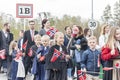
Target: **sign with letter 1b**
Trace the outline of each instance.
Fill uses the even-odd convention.
[[[19,18],[33,18],[33,4],[16,4],[16,17]]]
[[[90,21],[89,19],[88,26],[91,30],[92,30],[96,29],[98,25],[97,21],[96,21],[92,19]]]

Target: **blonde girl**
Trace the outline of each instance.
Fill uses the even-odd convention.
[[[119,77],[120,73],[119,71],[120,69],[119,70],[120,64],[120,27],[112,27],[111,31],[110,32],[110,36],[109,34],[108,40],[106,44],[102,49],[102,55],[101,56],[103,60],[104,60],[106,64],[105,67],[114,67],[118,69],[113,69],[113,71],[109,70],[110,71],[105,71],[104,78],[103,80],[120,80],[120,75]]]
[[[110,30],[110,26],[107,24],[103,24],[101,28],[101,30],[99,40],[99,46],[102,47],[106,44],[109,34]]]
[[[23,79],[25,76],[25,71],[22,59],[22,52],[18,49],[17,42],[16,41],[12,41],[10,45],[10,52],[12,56],[11,70],[11,76],[12,80],[23,80]]]
[[[68,54],[67,56],[67,51],[65,46],[63,45],[64,39],[64,34],[62,32],[58,32],[56,33],[55,33],[54,37],[56,44],[51,47],[49,51],[47,56],[46,57],[46,69],[49,69],[50,71],[50,75],[48,79],[49,80],[67,80],[67,68],[66,57],[68,60],[69,56]],[[56,57],[57,55],[57,59]]]

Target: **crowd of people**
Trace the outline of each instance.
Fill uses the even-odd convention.
[[[103,76],[103,80],[120,80],[120,50],[120,27],[115,26],[113,27],[107,24],[102,25],[101,30],[101,32],[99,37],[97,40],[97,37],[91,34],[91,30],[88,28],[83,29],[82,27],[74,24],[75,25],[69,26],[65,26],[64,31],[65,29],[65,33],[62,32],[54,27],[50,27],[50,21],[47,19],[43,19],[42,22],[42,27],[39,32],[35,30],[35,21],[30,19],[29,24],[29,30],[23,31],[25,30],[20,30],[19,36],[20,34],[20,37],[18,41],[14,40],[14,35],[10,30],[10,24],[6,22],[3,26],[3,28],[0,32],[0,73],[6,73],[7,75],[8,80],[26,80],[26,75],[30,74],[34,76],[33,80],[75,80],[73,79],[82,80],[101,80],[98,75],[102,74]],[[103,66],[103,73],[100,72],[100,66]]]

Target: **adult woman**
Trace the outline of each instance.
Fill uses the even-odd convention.
[[[50,28],[50,21],[47,19],[43,19],[42,22],[42,28],[39,33],[41,36],[45,35],[46,33]]]
[[[91,30],[89,28],[85,28],[84,31],[84,35],[87,40],[91,35]]]
[[[74,65],[78,68],[76,69],[79,70],[81,69],[81,63],[80,65],[82,54],[88,47],[87,42],[87,41],[83,34],[83,30],[82,27],[74,25],[72,28],[72,37],[70,47],[71,50],[73,50],[75,63],[77,65]],[[72,73],[72,77],[74,74],[74,69],[76,68],[74,68]]]
[[[50,21],[47,19],[43,19],[42,24],[42,28],[39,33],[41,36],[42,36],[46,34],[49,36],[50,36],[51,39],[55,38],[54,37],[54,35],[58,30],[53,27],[50,26]]]

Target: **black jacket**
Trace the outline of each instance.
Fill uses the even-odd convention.
[[[28,54],[28,50],[32,47],[31,46],[35,44],[34,39],[32,42],[31,33],[30,35],[30,30],[26,30],[28,31],[25,31],[23,39],[23,44],[27,41],[28,41],[27,44],[25,53]],[[34,35],[38,34],[37,30],[36,32],[35,30]],[[23,51],[24,53],[24,50]]]

